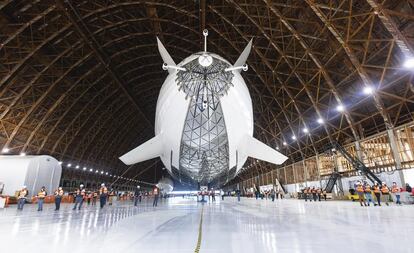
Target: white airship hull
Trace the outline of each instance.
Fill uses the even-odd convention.
[[[169,173],[176,179],[180,181],[192,181],[206,183],[216,183],[223,184],[232,179],[240,170],[249,156],[277,164],[283,163],[287,158],[275,150],[253,138],[254,121],[251,98],[247,87],[239,71],[232,71],[231,86],[219,100],[222,117],[225,122],[225,133],[227,137],[226,150],[226,168],[220,168],[224,173],[215,173],[207,178],[196,177],[194,173],[190,175],[183,164],[183,134],[191,103],[192,97],[177,85],[178,69],[169,70],[169,74],[163,84],[157,101],[155,125],[155,137],[119,158],[126,164],[133,164],[159,156]],[[176,66],[160,42],[159,41],[159,49],[164,62]],[[198,53],[190,56],[181,62],[177,67],[189,66],[187,64],[196,60],[203,53]],[[250,50],[248,47],[235,65],[245,61]],[[226,60],[215,54],[209,53],[213,58],[231,66]],[[220,174],[221,179],[217,181],[213,180],[220,175],[214,175]]]

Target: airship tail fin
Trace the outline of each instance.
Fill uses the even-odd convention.
[[[251,50],[252,44],[252,39],[251,39],[248,44],[243,51],[233,66],[235,67],[239,67],[244,65],[246,62]]]
[[[175,62],[174,61],[162,43],[159,39],[157,36],[157,40],[158,48],[159,52],[165,64],[172,66],[176,66]],[[174,72],[174,69],[171,68],[167,70],[170,72]]]
[[[282,154],[267,145],[253,137],[249,136],[245,138],[246,143],[245,148],[246,146],[247,155],[250,157],[269,162],[275,164],[281,164],[287,160],[288,158]]]
[[[161,137],[162,136],[158,135],[144,143],[132,150],[125,154],[119,158],[121,161],[127,165],[131,165],[137,163],[154,158],[159,157],[162,153],[162,146]]]

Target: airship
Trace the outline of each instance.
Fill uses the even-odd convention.
[[[157,100],[155,120],[155,136],[119,158],[122,162],[128,165],[159,157],[170,175],[176,180],[184,184],[213,185],[223,185],[236,176],[242,169],[248,157],[254,158],[275,164],[283,164],[287,157],[253,137],[254,123],[252,102],[248,88],[242,76],[240,71],[248,71],[246,62],[252,46],[252,39],[248,44],[234,64],[214,53],[207,51],[207,39],[208,31],[204,29],[204,50],[193,54],[176,64],[158,37],[157,40],[158,49],[163,61],[162,68],[169,72],[162,86]]]

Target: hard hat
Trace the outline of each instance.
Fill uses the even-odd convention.
[[[80,188],[83,188],[85,186],[82,184],[80,184]]]
[[[106,185],[104,184],[103,182],[101,185],[102,187]]]

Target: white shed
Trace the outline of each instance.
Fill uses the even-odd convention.
[[[12,196],[25,185],[29,191],[29,197],[33,196],[39,191],[42,186],[46,187],[48,194],[52,194],[55,189],[59,186],[62,171],[62,167],[56,159],[50,156],[45,155],[33,156],[11,156],[0,156],[0,182],[4,184],[3,195],[7,195]]]

